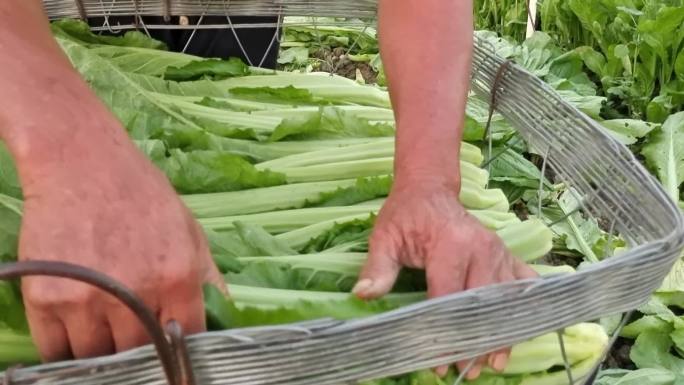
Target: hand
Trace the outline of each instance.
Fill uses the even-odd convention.
[[[354,289],[355,294],[364,299],[376,298],[390,292],[402,266],[426,270],[428,296],[432,298],[468,289],[519,279],[535,277],[534,271],[522,262],[510,255],[497,235],[483,227],[457,200],[458,190],[441,183],[429,180],[416,180],[410,183],[395,186],[378,216],[370,242],[369,258]],[[479,359],[469,372],[466,378],[471,379],[478,377],[485,360],[494,369],[500,371],[505,368],[509,353],[508,348]],[[438,374],[445,375],[448,367],[438,368]],[[457,364],[462,371],[468,361]]]
[[[203,331],[205,327],[202,284],[209,281],[225,291],[225,285],[212,260],[203,232],[176,195],[166,178],[125,137],[125,131],[114,124],[103,123],[112,130],[97,131],[92,123],[89,135],[81,147],[78,134],[72,138],[73,148],[62,148],[60,160],[39,166],[21,164],[25,195],[24,218],[20,237],[19,256],[21,260],[43,260],[67,262],[84,266],[109,275],[137,293],[163,324],[171,319],[177,320],[188,334]],[[31,332],[43,359],[49,361],[105,355],[129,349],[149,342],[147,334],[135,316],[117,300],[100,290],[82,283],[59,278],[31,277],[22,280],[22,289]],[[113,142],[110,137],[100,136],[100,132],[122,132]],[[113,120],[103,114],[103,120]]]

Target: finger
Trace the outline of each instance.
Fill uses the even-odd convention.
[[[368,258],[359,276],[359,280],[351,292],[363,299],[372,299],[380,297],[390,292],[401,270],[401,265],[398,259],[398,250],[393,240],[381,234],[374,234],[370,242]]]
[[[204,282],[211,285],[215,287],[222,293],[227,296],[229,295],[229,291],[224,277],[216,267],[213,263],[207,268],[204,280]]]
[[[514,275],[516,279],[528,279],[537,278],[539,275],[530,267],[525,263],[514,257],[510,257],[514,259],[513,266]]]
[[[477,379],[480,375],[481,374],[482,364],[480,363],[476,363],[468,372],[465,377],[468,380],[473,380]]]
[[[511,351],[509,347],[495,352],[491,353],[488,358],[488,365],[493,369],[498,372],[502,372],[506,368]]]
[[[42,360],[46,362],[52,362],[70,359],[73,357],[70,347],[67,331],[63,323],[54,313],[36,309],[28,304],[26,304],[26,312],[31,333],[33,340],[37,347]]]
[[[120,352],[125,351],[150,343],[151,339],[143,325],[136,315],[130,310],[122,304],[115,304],[110,306],[110,311],[107,316],[116,352]]]
[[[62,316],[69,340],[72,352],[75,358],[88,358],[101,356],[113,353],[115,351],[115,347],[110,326],[105,315],[99,312],[81,308],[81,309],[71,312],[64,311]]]
[[[188,335],[202,332],[206,330],[206,320],[201,287],[198,287],[191,290],[186,290],[175,295],[169,295],[161,304],[160,320],[164,326],[171,320],[177,321],[183,329],[183,333]]]
[[[481,373],[482,367],[487,361],[487,356],[482,356],[475,358],[474,363],[472,359],[466,360],[458,362],[456,365],[460,373],[462,373],[466,370],[468,370],[465,376],[466,379],[471,380],[477,379]]]

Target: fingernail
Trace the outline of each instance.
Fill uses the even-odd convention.
[[[505,369],[507,365],[508,359],[507,355],[503,354],[500,354],[495,357],[494,362],[492,366],[495,371],[501,372]]]
[[[481,364],[475,364],[470,370],[466,376],[467,379],[469,380],[473,380],[477,379],[480,375],[481,371]]]
[[[352,290],[352,293],[358,296],[367,296],[369,291],[373,285],[373,281],[370,279],[363,279],[359,281],[358,281]]]
[[[436,369],[436,374],[441,378],[445,377],[447,375],[448,371],[448,366],[441,366]]]

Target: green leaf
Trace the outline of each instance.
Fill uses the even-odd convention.
[[[238,311],[235,307],[218,288],[210,284],[205,284],[203,287],[203,297],[208,329],[211,330],[223,330],[233,328],[236,323],[233,319],[233,313],[237,313]]]
[[[563,242],[568,250],[574,250],[591,262],[598,262],[599,258],[594,249],[598,242],[606,235],[601,231],[595,218],[585,218],[582,213],[577,211],[580,203],[575,190],[570,189],[565,191],[559,198],[555,204],[548,204],[542,208],[542,215],[546,223],[552,224],[551,229]],[[536,201],[531,200],[528,204],[528,208],[535,214],[538,210]]]
[[[620,369],[607,370],[601,373],[594,385],[671,385],[675,385],[676,376],[671,372],[665,369],[646,368],[632,371],[628,370]]]
[[[541,174],[540,169],[515,150],[501,147],[495,147],[492,151],[492,156],[497,156],[490,164],[490,181],[501,182],[508,182],[518,187],[533,188],[538,188],[540,184]],[[544,184],[548,185],[548,181]]]
[[[622,59],[629,56],[630,52],[628,47],[623,44],[619,44],[615,46],[614,50],[614,54],[616,58]]]
[[[306,206],[313,207],[330,207],[351,205],[387,196],[389,193],[394,179],[390,176],[381,177],[359,178],[353,186],[343,188],[339,188],[334,191],[320,194],[320,198],[312,202]]]
[[[269,102],[276,103],[283,103],[291,105],[310,104],[316,104],[317,100],[313,96],[309,90],[297,88],[290,86],[284,87],[235,87],[230,90],[230,95],[243,99],[258,101],[265,103]]]
[[[238,273],[244,268],[243,264],[239,262],[238,257],[261,256],[275,256],[296,254],[296,251],[292,249],[257,225],[249,224],[241,222],[234,222],[235,227],[234,231],[220,232],[204,229],[208,239],[212,255],[220,270],[225,273],[228,272]]]
[[[643,15],[643,12],[642,12],[637,9],[629,7],[621,6],[617,6],[616,9],[634,16],[639,16]]]
[[[335,224],[332,228],[308,242],[300,251],[306,253],[320,252],[334,248],[341,245],[350,244],[356,245],[352,249],[346,251],[367,251],[367,243],[373,227],[375,216],[371,216],[367,219],[363,220],[359,219],[347,222]]]
[[[667,119],[670,114],[670,112],[674,107],[672,103],[672,98],[668,95],[659,95],[649,102],[647,106],[647,119],[652,122],[663,123]]]
[[[0,194],[2,194],[19,199],[22,199],[22,190],[17,173],[13,158],[9,151],[3,142],[0,140]]]
[[[679,53],[675,62],[675,67],[674,65],[675,73],[680,81],[684,81],[684,49],[682,49]]]
[[[655,315],[646,315],[627,325],[623,329],[620,334],[621,337],[635,339],[642,333],[649,330],[655,331],[666,332],[672,329],[671,323]]]
[[[586,114],[593,119],[600,120],[600,115],[603,104],[606,98],[601,96],[583,95],[571,90],[557,90],[556,92],[567,102],[579,109],[582,112]]]
[[[684,261],[681,257],[674,264],[669,273],[663,281],[658,291],[659,293],[676,292],[680,292],[684,293]]]
[[[293,269],[290,264],[274,262],[272,259],[264,262],[252,262],[248,264],[238,273],[229,273],[226,277],[228,282],[234,285],[251,286],[256,287],[276,289],[299,290],[325,291],[336,292],[349,292],[354,283],[354,276],[341,276],[335,273],[323,271],[316,271],[308,269]]]
[[[621,143],[627,145],[632,145],[658,127],[657,124],[647,122],[639,120],[627,119],[615,119],[611,120],[601,121],[600,124],[609,131],[607,132]]]
[[[659,293],[650,298],[649,302],[638,309],[641,313],[648,315],[655,315],[664,320],[668,322],[676,328],[684,328],[684,321],[675,315],[674,313],[668,306],[661,298]]]
[[[639,335],[632,348],[629,356],[639,369],[647,368],[664,369],[675,373],[681,380],[684,373],[684,360],[671,354],[670,351],[672,344],[669,334],[658,331],[648,330]]]
[[[649,137],[646,144],[643,148],[641,153],[645,156],[647,164],[655,170],[659,179],[672,199],[679,200],[679,187],[684,180],[684,111],[670,116],[659,130],[654,131],[654,134]]]
[[[102,57],[107,59],[112,63],[116,65],[124,71],[132,73],[160,77],[165,73],[168,67],[182,67],[194,61],[201,60],[201,58],[194,56],[176,52],[164,51],[156,49],[144,48],[125,46],[115,46],[107,45],[90,48],[90,51]]]
[[[240,222],[235,222],[235,228],[237,233],[241,238],[253,251],[250,255],[267,256],[275,256],[296,254],[296,251],[274,237],[262,228],[256,225]]]
[[[309,58],[309,48],[301,46],[303,47],[292,47],[281,50],[281,51],[277,60],[278,64],[286,64],[303,65],[307,63]]]
[[[13,261],[17,259],[18,255],[18,244],[22,215],[22,202],[11,197],[0,194],[0,262],[5,261]]]
[[[231,77],[249,75],[249,68],[241,59],[232,57],[226,60],[216,59],[210,59],[194,61],[181,67],[168,67],[163,75],[164,79],[178,81],[182,81],[197,80],[207,76],[213,78],[221,79]]]
[[[0,330],[3,328],[8,328],[15,332],[19,332],[28,333],[29,329],[27,320],[25,314],[25,310],[20,292],[19,285],[15,282],[0,281]],[[4,348],[1,344],[0,349]]]
[[[225,298],[217,289],[209,285],[205,285],[204,292],[209,324],[216,329],[228,329],[233,328],[283,324],[318,319],[338,319],[343,320],[361,318],[381,313],[425,299],[424,293],[391,294],[380,300],[363,301],[348,293],[289,290],[229,284],[230,299]]]
[[[202,130],[198,125],[171,108],[149,91],[155,81],[165,83],[161,80],[154,77],[128,73],[112,63],[73,41],[57,38],[58,42],[73,64],[98,95],[112,110],[127,127],[131,133],[132,139],[147,139],[154,133],[158,132],[161,127],[175,127],[181,125],[198,130]],[[147,82],[147,79],[155,79],[151,82]]]
[[[259,171],[252,165],[240,157],[227,153],[215,151],[201,151],[183,152],[177,149],[172,149],[164,159],[152,159],[164,172],[178,192],[182,194],[233,191],[251,188],[280,185],[285,183],[285,175],[268,171]]]
[[[575,49],[580,55],[585,64],[588,69],[601,77],[604,76],[606,61],[605,57],[600,53],[594,50],[592,47],[585,46]]]
[[[559,78],[566,79],[571,79],[582,73],[583,67],[583,61],[581,55],[575,51],[571,51],[554,58],[549,69],[549,75],[554,75]]]
[[[162,50],[166,49],[166,45],[162,42],[156,40],[139,31],[130,31],[121,36],[99,35],[92,33],[88,24],[84,22],[70,19],[65,19],[56,21],[51,24],[53,33],[61,37],[67,38],[82,44],[103,44],[117,46],[148,48]]]
[[[390,124],[380,123],[374,123],[366,119],[360,118],[346,112],[342,109],[337,107],[321,107],[318,112],[311,114],[304,114],[299,118],[293,118],[285,119],[273,132],[269,139],[271,141],[280,141],[286,138],[290,140],[317,139],[335,138],[356,137],[377,137],[390,136],[394,135],[394,126]]]

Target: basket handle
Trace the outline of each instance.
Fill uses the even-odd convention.
[[[154,314],[135,293],[117,281],[102,273],[81,266],[63,262],[45,261],[23,261],[21,262],[0,264],[0,280],[6,280],[20,278],[26,276],[48,276],[66,278],[90,284],[112,295],[124,304],[137,316],[152,339],[154,345],[164,370],[169,385],[195,385],[195,381],[190,360],[180,324],[173,319],[168,322],[165,329],[160,326]],[[5,384],[10,384],[11,370],[5,376]]]

